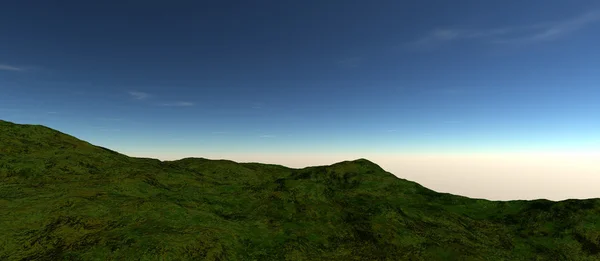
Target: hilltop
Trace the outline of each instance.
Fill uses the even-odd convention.
[[[596,260],[600,260],[600,200],[532,201],[488,201],[435,192],[413,182],[396,177],[366,159],[340,162],[332,165],[297,169],[276,165],[191,158],[172,161],[130,157],[108,149],[96,146],[55,130],[40,125],[23,125],[0,121],[0,247],[0,260]]]

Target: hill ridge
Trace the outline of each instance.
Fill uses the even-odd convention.
[[[132,158],[138,158],[138,157],[126,155],[117,151],[101,146],[93,144],[89,142],[70,135],[60,131],[43,125],[33,124],[19,124],[3,120],[0,119],[0,123],[4,123],[6,125],[13,128],[18,127],[39,128],[45,131],[53,132],[55,135],[59,135],[77,142],[95,147],[95,148],[103,150],[112,154],[117,154],[125,156]],[[147,159],[158,160],[162,162],[177,162],[195,160],[206,161],[204,160],[227,162],[239,164],[253,163],[257,164],[270,165],[276,165],[291,169],[293,169],[289,167],[278,164],[274,164],[261,162],[237,162],[232,160],[224,159],[211,159],[200,157],[185,157],[180,159],[174,160],[162,160],[154,158],[145,158]],[[366,165],[372,167],[383,170],[380,166],[373,162],[367,159],[363,158],[359,158],[354,160],[346,160],[332,163],[328,165],[321,165],[324,167],[335,166],[333,165],[353,164]],[[321,167],[319,166],[309,166],[304,168],[317,167]],[[8,126],[0,126],[0,128],[5,128]],[[7,133],[5,129],[3,133]]]
[[[600,260],[600,200],[532,201],[494,201],[470,198],[432,191],[414,182],[398,178],[367,159],[348,160],[328,165],[295,169],[279,165],[190,158],[173,161],[130,157],[86,142],[40,125],[21,125],[0,121],[0,235],[0,260],[159,260],[268,260]]]

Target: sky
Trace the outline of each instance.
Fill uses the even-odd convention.
[[[223,158],[239,161],[254,161],[302,167],[365,157],[398,176],[410,179],[435,190],[473,197],[504,200],[542,198],[555,199],[600,197],[591,185],[600,183],[600,163],[593,162],[600,152],[600,5],[597,1],[333,1],[6,1],[0,9],[0,119],[21,123],[42,124],[96,144],[130,155],[170,160],[188,157]]]

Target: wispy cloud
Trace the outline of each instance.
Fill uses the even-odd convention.
[[[459,124],[464,122],[460,120],[459,120],[446,120],[441,122],[444,124]]]
[[[436,29],[431,32],[425,36],[413,42],[409,43],[409,45],[417,47],[431,46],[448,42],[467,39],[488,38],[492,37],[505,35],[514,31],[518,29],[514,28],[497,28],[495,29],[472,30],[462,29]]]
[[[454,95],[463,94],[468,91],[466,90],[461,88],[457,88],[447,87],[449,88],[444,88],[434,89],[426,91],[425,92],[430,94],[441,95]]]
[[[98,129],[99,131],[104,132],[119,132],[120,130],[121,129],[113,128],[102,128]]]
[[[108,121],[122,121],[125,119],[121,118],[112,118],[104,117],[100,117],[96,119],[99,119],[97,120]]]
[[[48,111],[45,113],[50,114],[56,114],[59,112],[53,111]]]
[[[254,109],[262,109],[264,107],[264,103],[260,102],[254,102],[253,104],[252,102],[251,108]]]
[[[521,44],[549,41],[563,37],[596,22],[600,21],[600,10],[595,10],[571,19],[552,23],[541,24],[531,27],[536,28],[529,33],[517,36],[513,36],[495,40],[494,42],[498,43]]]
[[[263,138],[273,138],[277,136],[273,135],[265,134],[266,135],[261,135],[258,137]]]
[[[188,107],[193,106],[196,104],[192,102],[178,101],[180,102],[164,103],[160,105],[163,106],[180,107]]]
[[[94,126],[90,127],[97,131],[102,132],[117,132],[122,130],[118,128],[115,128],[107,126]]]
[[[599,21],[600,21],[600,10],[594,10],[569,19],[551,22],[546,22],[528,25],[497,28],[477,29],[445,28],[439,28],[432,31],[423,37],[407,45],[414,47],[429,47],[456,41],[474,39],[499,44],[529,44],[555,40],[566,36],[574,32]]]
[[[146,99],[150,97],[150,94],[144,92],[134,91],[129,91],[129,95],[134,99],[138,100],[142,100]]]
[[[24,68],[8,65],[4,64],[0,64],[0,70],[9,71],[24,71]]]
[[[155,105],[161,106],[178,107],[188,107],[196,105],[194,104],[196,103],[185,101],[178,101],[174,102],[156,103]],[[131,97],[132,98],[136,100],[145,100],[153,96],[148,93],[139,91],[129,91],[128,93]]]
[[[349,68],[354,68],[359,67],[363,60],[363,58],[361,57],[350,57],[337,61],[337,63],[340,67]]]

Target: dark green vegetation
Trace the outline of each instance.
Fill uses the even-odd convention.
[[[154,159],[132,158],[82,141],[43,126],[21,125],[0,121],[0,260],[596,260],[600,260],[600,200],[572,200],[553,202],[544,200],[497,202],[437,193],[412,182],[398,178],[370,162],[363,159],[326,166],[292,169],[281,166],[194,158],[163,162]]]

